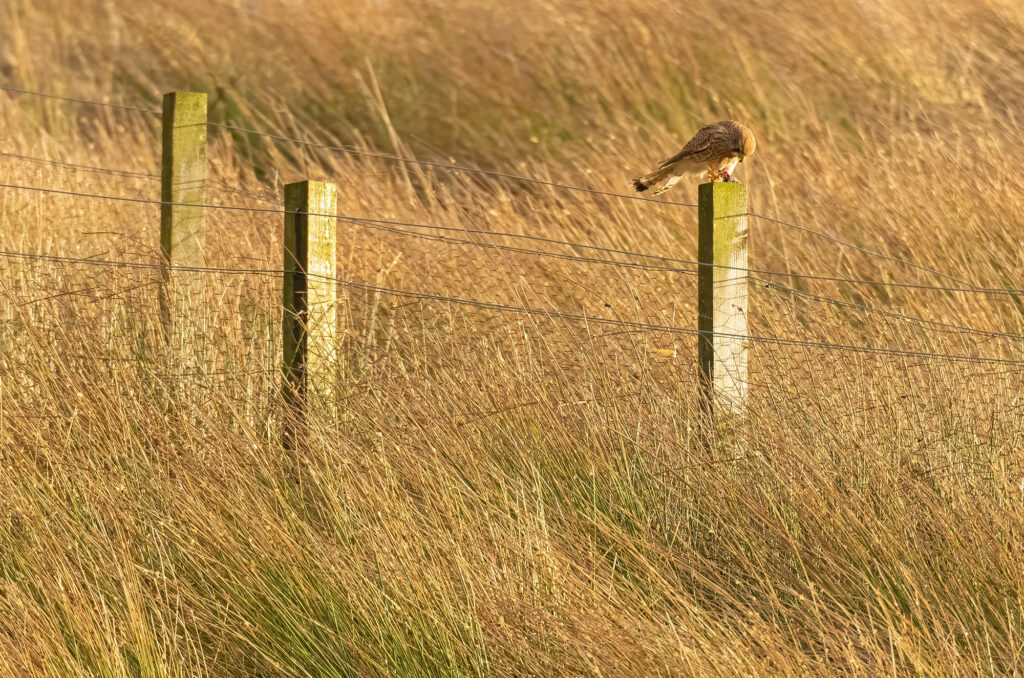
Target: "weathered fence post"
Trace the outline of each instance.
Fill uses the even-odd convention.
[[[182,329],[191,299],[198,300],[203,287],[203,276],[196,272],[174,272],[176,267],[204,267],[206,180],[207,113],[207,94],[191,92],[173,92],[165,94],[163,102],[162,131],[161,248],[165,262],[161,298],[161,313],[168,336],[183,340]]]
[[[334,278],[336,268],[337,190],[334,185],[321,182],[306,181],[286,185],[285,194],[283,354],[284,397],[292,409],[290,423],[286,426],[285,445],[294,448],[298,431],[295,427],[304,425],[307,412],[314,407],[323,412],[333,410],[333,389],[335,384],[337,363],[337,282]]]
[[[740,414],[746,406],[747,388],[748,312],[748,261],[747,190],[743,183],[704,183],[699,187],[698,294],[699,363],[705,407],[714,421],[716,411]]]

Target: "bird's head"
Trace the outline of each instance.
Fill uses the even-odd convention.
[[[732,150],[739,158],[740,162],[755,152],[756,146],[756,141],[752,131],[746,126],[740,123],[734,122],[734,146]]]

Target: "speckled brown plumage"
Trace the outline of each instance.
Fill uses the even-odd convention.
[[[653,172],[634,180],[633,185],[639,193],[664,182],[652,195],[658,195],[673,187],[683,176],[706,177],[715,180],[733,181],[732,172],[736,165],[755,151],[756,142],[752,131],[742,123],[727,120],[708,125],[699,130],[680,152],[665,161]]]

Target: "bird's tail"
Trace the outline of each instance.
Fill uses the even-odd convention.
[[[637,192],[642,192],[658,184],[675,173],[675,168],[671,166],[662,167],[648,174],[633,180],[633,186]]]

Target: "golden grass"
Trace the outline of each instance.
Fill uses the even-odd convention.
[[[618,329],[344,290],[341,313],[346,367],[340,416],[315,420],[296,476],[280,449],[278,278],[212,273],[191,320],[203,326],[204,371],[159,342],[153,271],[8,259],[0,277],[0,671],[10,676],[729,675],[1012,675],[1022,665],[1022,381],[1019,367],[757,345],[752,349],[750,418],[708,458],[701,445],[692,336]],[[740,169],[756,209],[979,285],[1024,287],[1024,264],[1017,241],[1024,200],[1018,167],[1024,82],[1024,8],[1009,0],[827,0],[769,3],[527,0],[229,1],[161,3],[12,0],[0,6],[0,80],[7,85],[157,108],[161,92],[192,87],[210,92],[212,119],[332,143],[482,166],[617,192],[706,121],[735,116],[758,133],[759,152]],[[211,201],[274,208],[284,182],[308,177],[336,181],[344,214],[539,235],[692,260],[696,251],[695,211],[435,171],[211,130],[211,173],[244,194],[211,185]],[[753,267],[793,273],[779,284],[855,305],[838,306],[757,284],[752,295],[753,332],[817,341],[1021,359],[1021,340],[960,331],[1024,333],[1020,298],[822,282],[798,274],[961,286],[951,280],[771,223],[753,220]],[[694,277],[480,249],[340,224],[339,275],[377,285],[685,327],[695,326]],[[148,173],[159,171],[157,118],[0,93],[0,152]],[[0,250],[157,262],[156,207],[0,190]],[[282,219],[272,214],[219,212],[209,215],[210,264],[223,267],[278,268]],[[158,182],[30,162],[0,155],[1,182],[158,199]],[[665,197],[693,203],[696,189],[680,187]]]

